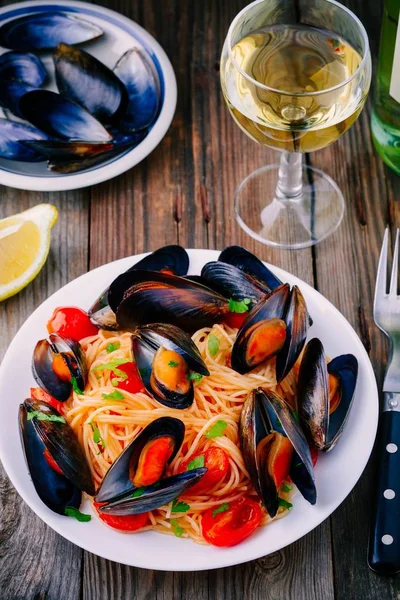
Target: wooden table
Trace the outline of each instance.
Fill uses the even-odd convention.
[[[235,187],[251,170],[275,160],[274,153],[253,143],[235,125],[223,103],[219,80],[219,55],[231,19],[246,4],[246,0],[106,0],[99,2],[132,18],[156,37],[170,56],[177,76],[179,93],[178,106],[171,128],[159,147],[136,168],[110,182],[80,191],[44,194],[0,187],[0,218],[26,209],[40,202],[51,202],[59,208],[59,219],[53,231],[51,252],[46,265],[34,282],[17,296],[0,305],[0,359],[21,324],[41,302],[60,287],[86,271],[112,260],[177,242],[187,247],[220,248],[236,242],[310,283],[339,308],[360,335],[381,381],[386,342],[372,321],[372,303],[377,263],[384,227],[400,225],[400,179],[386,169],[373,150],[369,128],[370,104],[350,131],[333,146],[310,156],[310,163],[327,171],[338,183],[347,200],[347,213],[338,231],[316,248],[293,252],[275,251],[254,242],[236,225],[231,204]],[[236,567],[200,573],[166,573],[141,570],[109,562],[81,550],[52,531],[24,504],[2,471],[0,482],[0,599],[47,600],[170,599],[246,598],[268,600],[383,600],[400,598],[400,581],[395,578],[381,578],[367,569],[366,552],[374,483],[374,459],[351,494],[327,521],[295,544],[262,559]],[[375,0],[345,0],[368,27],[374,61],[377,55],[382,6]]]

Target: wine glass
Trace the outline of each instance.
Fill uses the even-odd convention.
[[[371,61],[367,34],[361,22],[350,10],[334,0],[256,0],[241,11],[232,22],[223,47],[221,61],[221,83],[224,96],[232,116],[241,129],[255,141],[281,151],[280,164],[267,165],[253,172],[242,181],[235,193],[235,215],[242,228],[254,238],[268,245],[286,248],[303,248],[318,243],[338,227],[344,214],[344,199],[336,183],[320,170],[303,164],[303,154],[325,147],[337,140],[355,121],[363,108],[371,81]]]

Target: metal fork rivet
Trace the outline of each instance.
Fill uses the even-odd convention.
[[[388,545],[392,544],[394,540],[392,536],[388,534],[386,534],[382,536],[381,540],[383,544]]]
[[[390,453],[394,453],[397,452],[398,448],[396,444],[392,443],[390,443],[386,446],[386,450]]]
[[[392,407],[397,407],[398,405],[398,401],[396,399],[392,399],[389,401],[389,405]]]
[[[385,498],[390,500],[394,498],[395,497],[395,493],[394,490],[390,489],[386,489],[383,494]]]

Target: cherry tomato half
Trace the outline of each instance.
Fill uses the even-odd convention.
[[[132,532],[145,527],[148,521],[148,512],[144,513],[132,515],[122,516],[112,515],[104,513],[98,511],[98,515],[102,521],[111,527],[118,530],[128,532]],[[102,504],[100,503],[93,503],[96,509]]]
[[[98,329],[90,320],[86,312],[76,307],[60,307],[55,309],[52,316],[47,324],[48,333],[57,333],[63,336],[79,341],[83,338],[98,334]]]
[[[56,462],[51,455],[47,448],[44,451],[44,457],[49,466],[55,471],[63,476],[63,472],[57,464]]]
[[[30,398],[38,400],[45,402],[54,408],[62,415],[63,413],[63,403],[57,400],[42,389],[42,388],[37,387],[35,388],[30,388]]]
[[[313,466],[315,467],[316,464],[318,459],[318,451],[315,447],[311,446],[310,445],[310,450],[312,461]]]
[[[243,313],[239,313],[231,312],[225,317],[225,322],[229,327],[234,328],[240,328],[248,314],[248,312]]]
[[[223,547],[233,546],[239,544],[252,534],[259,525],[262,517],[262,513],[259,503],[247,497],[242,497],[229,504],[229,508],[223,512],[216,513],[214,508],[207,510],[204,514],[202,520],[202,532],[206,541],[216,546]]]
[[[122,371],[128,376],[122,381],[118,374],[113,371],[111,373],[111,381],[118,380],[116,387],[123,390],[127,391],[131,393],[136,393],[141,391],[145,388],[140,377],[135,363],[129,362],[119,366],[117,370]]]
[[[223,480],[227,473],[229,468],[229,459],[227,453],[222,449],[218,447],[211,447],[204,452],[199,452],[193,455],[187,460],[183,462],[179,469],[180,473],[185,472],[190,462],[199,456],[204,455],[204,465],[208,470],[198,483],[188,489],[188,494],[199,494],[211,490],[218,482]]]

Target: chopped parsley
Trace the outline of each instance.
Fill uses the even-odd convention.
[[[251,301],[249,298],[244,298],[243,300],[235,301],[234,299],[230,298],[228,307],[230,312],[242,314],[243,313],[248,312],[250,307]]]
[[[211,357],[215,357],[218,352],[220,345],[220,341],[214,334],[210,334],[208,338],[208,347]]]
[[[285,508],[285,509],[290,510],[293,506],[293,504],[289,502],[284,499],[279,497],[278,502],[279,506]]]
[[[297,423],[299,423],[299,416],[297,412],[296,411],[292,411],[293,416]]]
[[[148,369],[146,368],[139,368],[139,372],[141,376],[141,377],[145,377],[148,373]]]
[[[171,360],[170,362],[169,360],[168,366],[171,367],[177,367],[179,363],[175,361]]]
[[[103,399],[108,400],[124,400],[125,398],[123,394],[120,391],[116,390],[109,394],[107,394],[103,393],[102,396]]]
[[[76,508],[71,506],[66,506],[65,509],[65,515],[68,516],[73,517],[80,522],[88,522],[91,520],[91,516],[87,514],[85,514],[81,512]]]
[[[192,381],[196,381],[199,382],[202,380],[203,376],[199,373],[195,372],[192,372],[188,375],[188,379]]]
[[[103,439],[100,434],[99,428],[91,421],[88,424],[92,427],[93,433],[93,440],[96,444],[100,444],[104,450],[105,446],[105,443]]]
[[[131,497],[134,498],[136,498],[142,496],[145,491],[145,487],[140,487],[135,489]]]
[[[186,512],[190,509],[190,505],[184,502],[180,501],[178,500],[180,499],[174,499],[172,503],[171,513],[172,512]]]
[[[182,536],[184,532],[183,528],[179,525],[179,523],[177,519],[171,519],[170,523],[171,523],[173,530],[175,536],[178,537],[182,537]]]
[[[65,418],[59,415],[49,414],[45,413],[41,411],[31,411],[27,413],[27,420],[29,421],[35,418],[40,421],[46,421],[53,422],[66,423],[66,422]]]
[[[227,511],[230,507],[229,503],[223,503],[212,512],[212,517],[215,518],[217,514],[222,513]]]
[[[132,362],[129,358],[117,358],[111,360],[107,363],[102,364],[96,366],[92,368],[92,371],[103,370],[109,370],[113,371],[116,377],[111,380],[112,386],[116,387],[119,381],[123,381],[127,379],[128,375],[122,370],[117,368],[124,364]],[[117,383],[113,382],[117,381]]]
[[[71,381],[70,379],[73,389],[73,391],[78,395],[83,395],[84,392],[79,388],[76,377],[71,377]]]
[[[195,469],[204,467],[205,462],[205,458],[203,454],[196,457],[191,461],[189,463],[186,470],[189,471]]]
[[[286,483],[284,483],[281,487],[281,491],[285,493],[288,493],[293,490],[293,486],[290,485]]]
[[[115,342],[117,343],[109,343],[106,348],[106,351],[108,354],[113,352],[119,349],[120,347],[120,342]]]
[[[205,437],[209,439],[213,439],[214,438],[223,436],[226,428],[227,428],[227,424],[224,420],[219,420],[206,432]]]

